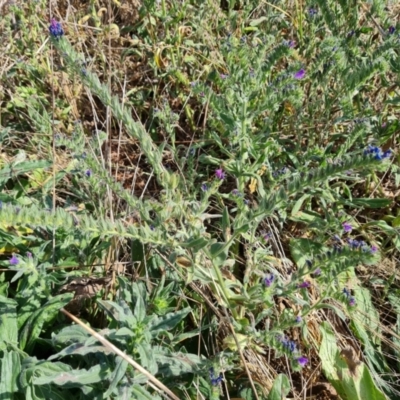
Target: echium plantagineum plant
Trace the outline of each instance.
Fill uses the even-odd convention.
[[[161,232],[176,245],[174,252],[190,250],[194,267],[191,276],[210,285],[223,306],[229,308],[235,321],[243,321],[244,316],[261,311],[261,317],[268,315],[274,323],[273,327],[260,332],[243,324],[242,331],[275,350],[277,354],[289,356],[294,371],[308,366],[309,359],[305,350],[286,335],[286,330],[306,323],[308,315],[329,299],[341,300],[350,313],[357,308],[357,302],[346,287],[335,284],[337,276],[360,263],[372,264],[378,257],[376,246],[348,236],[331,246],[323,242],[329,227],[315,241],[320,243],[323,250],[310,254],[288,281],[284,281],[280,273],[265,261],[270,252],[271,235],[259,235],[259,225],[267,218],[274,218],[282,227],[300,195],[309,194],[309,200],[318,198],[328,182],[340,179],[349,171],[384,168],[392,155],[390,151],[382,151],[379,146],[368,145],[365,149],[351,147],[354,143],[347,142],[346,154],[351,148],[351,157],[343,154],[333,163],[328,162],[324,151],[310,151],[304,161],[299,139],[290,150],[282,140],[280,127],[290,123],[293,130],[298,115],[302,126],[308,126],[310,113],[304,112],[304,101],[311,111],[311,103],[305,95],[306,87],[316,88],[317,65],[304,65],[295,58],[295,44],[283,42],[270,35],[260,40],[250,38],[238,39],[231,36],[225,39],[223,50],[226,63],[226,69],[215,74],[212,86],[198,83],[191,87],[199,101],[210,105],[210,135],[215,145],[210,155],[199,157],[202,165],[212,165],[208,177],[203,174],[197,188],[201,201],[195,204],[192,218],[186,218],[188,233],[164,229],[160,215],[158,227],[147,227],[155,236]],[[54,44],[86,85],[103,101],[126,126],[131,135],[139,140],[161,186],[174,189],[177,197],[181,188],[164,166],[162,160],[162,149],[157,148],[146,131],[130,117],[115,97],[111,96],[95,75],[83,68],[81,59],[63,37],[63,29],[53,20],[50,30]],[[243,282],[226,283],[220,268],[233,265],[238,253],[234,246],[240,242],[258,246],[260,257],[256,254],[249,255]],[[331,69],[335,64],[343,74],[345,66],[343,59],[345,51],[334,46],[328,51],[332,43],[327,38],[324,44],[327,59],[322,72],[327,85],[334,74]],[[204,221],[215,216],[207,212],[212,197],[221,209],[222,240],[218,242],[204,228]],[[297,315],[289,314],[277,320],[271,312],[277,295],[295,302],[301,299],[302,308]],[[217,393],[223,377],[212,370],[209,377],[213,392]],[[349,221],[340,220],[337,225],[342,224],[343,234],[351,235],[355,230]],[[250,203],[247,197],[249,179],[253,179],[254,194],[258,201]],[[316,304],[311,303],[309,293],[320,288],[322,292]],[[95,168],[89,166],[82,171],[90,181],[95,175]],[[360,87],[362,79],[353,74],[351,84],[353,88]],[[308,13],[312,23],[319,23],[318,11]],[[201,264],[205,257],[212,262],[206,268]],[[344,102],[348,92],[342,93],[337,94]],[[329,200],[340,195],[331,190]],[[234,188],[225,189],[229,182],[235,182]],[[233,202],[234,207],[226,206],[225,199]],[[284,165],[290,161],[290,169]]]

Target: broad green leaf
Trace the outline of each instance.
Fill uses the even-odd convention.
[[[76,388],[97,383],[109,379],[110,374],[110,370],[108,366],[103,364],[104,365],[96,365],[88,370],[82,369],[73,370],[66,372],[59,372],[55,374],[48,374],[41,376],[37,376],[36,374],[41,372],[40,368],[36,369],[35,374],[32,379],[35,385],[43,385],[52,384],[68,388]]]
[[[113,391],[118,385],[121,380],[124,376],[126,372],[128,366],[128,362],[124,359],[121,357],[117,356],[115,360],[116,360],[116,365],[113,372],[112,373],[110,378],[111,382],[109,387],[108,389],[104,394],[104,398],[106,398],[111,395]]]
[[[350,202],[356,206],[370,208],[383,208],[388,206],[391,204],[392,200],[388,199],[380,198],[382,199],[366,198],[353,198]]]
[[[319,254],[323,246],[320,244],[310,239],[302,238],[297,239],[292,239],[290,242],[290,251],[293,258],[296,263],[299,267],[303,267],[305,264],[307,259],[309,259],[315,254]]]
[[[279,374],[275,380],[272,388],[268,396],[268,400],[280,400],[285,399],[289,392],[290,392],[291,388],[290,382],[288,378],[285,374]]]
[[[0,296],[0,341],[16,345],[18,342],[18,337],[17,314],[17,308],[18,304],[15,300]]]
[[[328,323],[324,322],[319,326],[323,337],[320,348],[319,354],[322,364],[323,373],[335,388],[339,395],[344,400],[387,400],[386,397],[376,385],[367,366],[361,362],[355,363],[359,360],[347,360],[341,357],[336,343],[336,339],[333,331]]]
[[[206,246],[209,242],[210,241],[203,237],[201,237],[199,238],[193,239],[189,241],[182,244],[182,247],[189,248],[191,248],[195,254],[197,252]]]
[[[2,357],[0,361],[1,362],[0,389],[0,400],[13,400],[12,394],[18,390],[17,385],[17,379],[21,370],[21,365],[20,356],[18,352],[13,350],[9,351],[5,350]]]
[[[21,349],[25,349],[29,353],[32,351],[35,341],[39,336],[44,324],[50,322],[59,313],[60,309],[70,302],[75,295],[71,293],[66,293],[54,297],[50,300],[41,308],[33,313],[26,322],[21,332],[20,337],[20,345]]]
[[[68,345],[74,343],[82,343],[86,341],[90,336],[90,335],[84,328],[79,325],[72,325],[64,328],[56,334],[52,333],[52,339],[53,346],[64,345]]]
[[[184,318],[191,312],[191,308],[188,307],[181,310],[161,316],[157,316],[151,320],[148,326],[148,330],[151,331],[152,336],[154,337],[160,332],[165,330],[169,330],[173,328]]]

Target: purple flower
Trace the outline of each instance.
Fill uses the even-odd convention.
[[[283,347],[291,353],[295,352],[296,350],[296,344],[295,342],[290,340],[284,336],[280,336],[276,339],[282,344]]]
[[[308,13],[310,16],[315,16],[317,13],[317,9],[313,8],[309,8]]]
[[[343,291],[343,293],[347,298],[350,297],[350,293],[348,289],[346,288],[344,288]]]
[[[303,356],[298,358],[297,357],[297,361],[302,368],[305,367],[305,366],[308,362],[308,358],[307,358]]]
[[[268,233],[264,233],[263,236],[264,241],[267,241],[265,242],[270,241],[268,240],[272,237],[272,233],[270,232]]]
[[[64,33],[63,29],[61,25],[56,19],[52,18],[51,21],[49,28],[49,31],[52,37],[58,40],[58,39],[64,35]]]
[[[342,225],[345,232],[348,233],[352,231],[352,225],[348,222],[344,222]]]
[[[87,177],[91,177],[92,173],[93,172],[89,169],[88,168],[85,172],[85,174]]]
[[[28,252],[26,253],[27,257],[31,259],[32,257],[32,253],[30,252]]]
[[[356,305],[356,301],[354,297],[350,296],[352,297],[349,297],[348,303],[350,307],[354,307]]]
[[[395,30],[395,27],[394,26],[390,26],[388,30],[389,34],[394,34]]]
[[[220,77],[220,78],[224,80],[225,79],[229,76],[226,74],[222,74],[221,72]]]
[[[13,253],[13,255],[9,261],[10,265],[14,266],[19,264],[19,260]]]
[[[201,186],[201,190],[204,192],[208,191],[208,187],[206,183],[203,183]]]
[[[301,323],[302,322],[302,318],[299,314],[297,317],[296,315],[295,322],[297,323]]]
[[[318,268],[311,274],[313,276],[311,277],[315,277],[313,278],[320,276],[321,274],[321,270],[322,269]]]
[[[304,78],[306,73],[304,69],[301,69],[294,74],[294,78],[299,80]]]
[[[374,245],[372,245],[370,249],[371,253],[373,254],[377,252],[378,251],[378,247]]]
[[[296,286],[299,288],[309,288],[311,285],[312,284],[308,281],[304,281]]]
[[[212,366],[209,370],[209,374],[212,386],[218,386],[223,380],[222,374],[218,374],[220,375],[216,377],[215,374],[214,369]]]
[[[241,196],[241,194],[238,189],[233,189],[231,193],[232,193],[233,196],[237,196],[237,197]]]
[[[225,173],[222,168],[215,170],[215,174],[216,178],[221,180],[225,179]]]
[[[264,283],[267,288],[271,287],[274,281],[274,279],[275,279],[273,274],[271,273],[272,274],[268,274],[264,279]]]

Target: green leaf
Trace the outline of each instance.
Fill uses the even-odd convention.
[[[206,246],[209,242],[206,238],[202,237],[194,239],[182,244],[182,246],[186,248],[191,248],[195,254],[197,252]]]
[[[191,308],[187,307],[179,311],[167,314],[163,316],[157,316],[151,320],[148,326],[149,331],[151,331],[152,337],[156,336],[159,332],[172,329],[185,317],[191,312]]]
[[[388,206],[393,202],[391,201],[393,200],[381,198],[383,199],[363,198],[353,198],[351,201],[352,204],[359,207],[374,208],[384,208]]]
[[[355,359],[347,362],[340,356],[338,348],[336,344],[336,339],[333,331],[326,321],[319,326],[323,337],[320,348],[319,354],[322,364],[322,368],[325,376],[335,388],[341,398],[345,400],[387,400],[385,396],[376,385],[372,378],[370,371],[365,364],[361,362],[356,366],[349,364],[354,364]]]
[[[111,381],[109,388],[104,394],[104,398],[106,398],[111,395],[113,391],[117,388],[118,383],[122,380],[125,375],[128,366],[128,362],[126,360],[121,357],[117,356],[116,359],[116,366],[110,377]]]
[[[0,340],[7,343],[17,345],[18,343],[18,337],[17,314],[17,309],[18,303],[14,300],[7,298],[3,296],[0,296]]]
[[[17,379],[19,376],[21,369],[21,362],[19,353],[16,351],[10,351],[5,350],[1,359],[0,391],[0,400],[12,400],[13,398],[12,394],[18,391],[17,384]]]
[[[73,370],[66,372],[65,371],[54,374],[43,374],[43,376],[36,376],[44,371],[39,367],[36,369],[35,374],[32,379],[35,385],[42,385],[53,384],[68,388],[79,388],[86,385],[91,385],[108,379],[110,374],[110,370],[108,366],[103,364],[104,365],[96,365],[88,370],[83,369]]]
[[[279,374],[275,380],[272,388],[268,396],[268,400],[281,400],[285,398],[288,394],[289,393],[291,388],[289,379],[288,378],[285,374]]]
[[[316,242],[310,239],[302,238],[297,239],[292,239],[289,245],[291,254],[294,260],[299,267],[301,267],[305,265],[307,259],[309,259],[314,254],[319,254],[322,248],[322,244]]]
[[[33,313],[26,322],[20,334],[20,348],[26,350],[29,354],[32,350],[36,340],[39,336],[42,330],[44,324],[49,322],[56,317],[62,307],[63,307],[71,301],[74,296],[71,292],[54,297],[50,300],[41,308]]]

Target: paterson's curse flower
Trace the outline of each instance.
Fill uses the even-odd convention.
[[[266,287],[271,287],[272,283],[273,285],[274,279],[275,279],[273,274],[268,274],[264,279],[264,283]]]
[[[61,25],[56,19],[52,18],[51,21],[49,28],[49,31],[52,37],[56,39],[58,39],[64,35],[64,33],[63,29]]]
[[[305,367],[305,366],[308,362],[308,358],[302,356],[302,357],[297,358],[297,361],[302,368]]]
[[[215,172],[215,175],[218,179],[223,180],[225,177],[225,173],[221,167],[219,170],[218,168]]]
[[[14,266],[19,264],[19,260],[18,259],[14,254],[9,261],[10,265]]]
[[[352,225],[348,222],[344,222],[342,225],[345,232],[348,233],[352,231]]]
[[[294,78],[299,80],[304,78],[306,73],[304,69],[301,69],[294,74]]]

